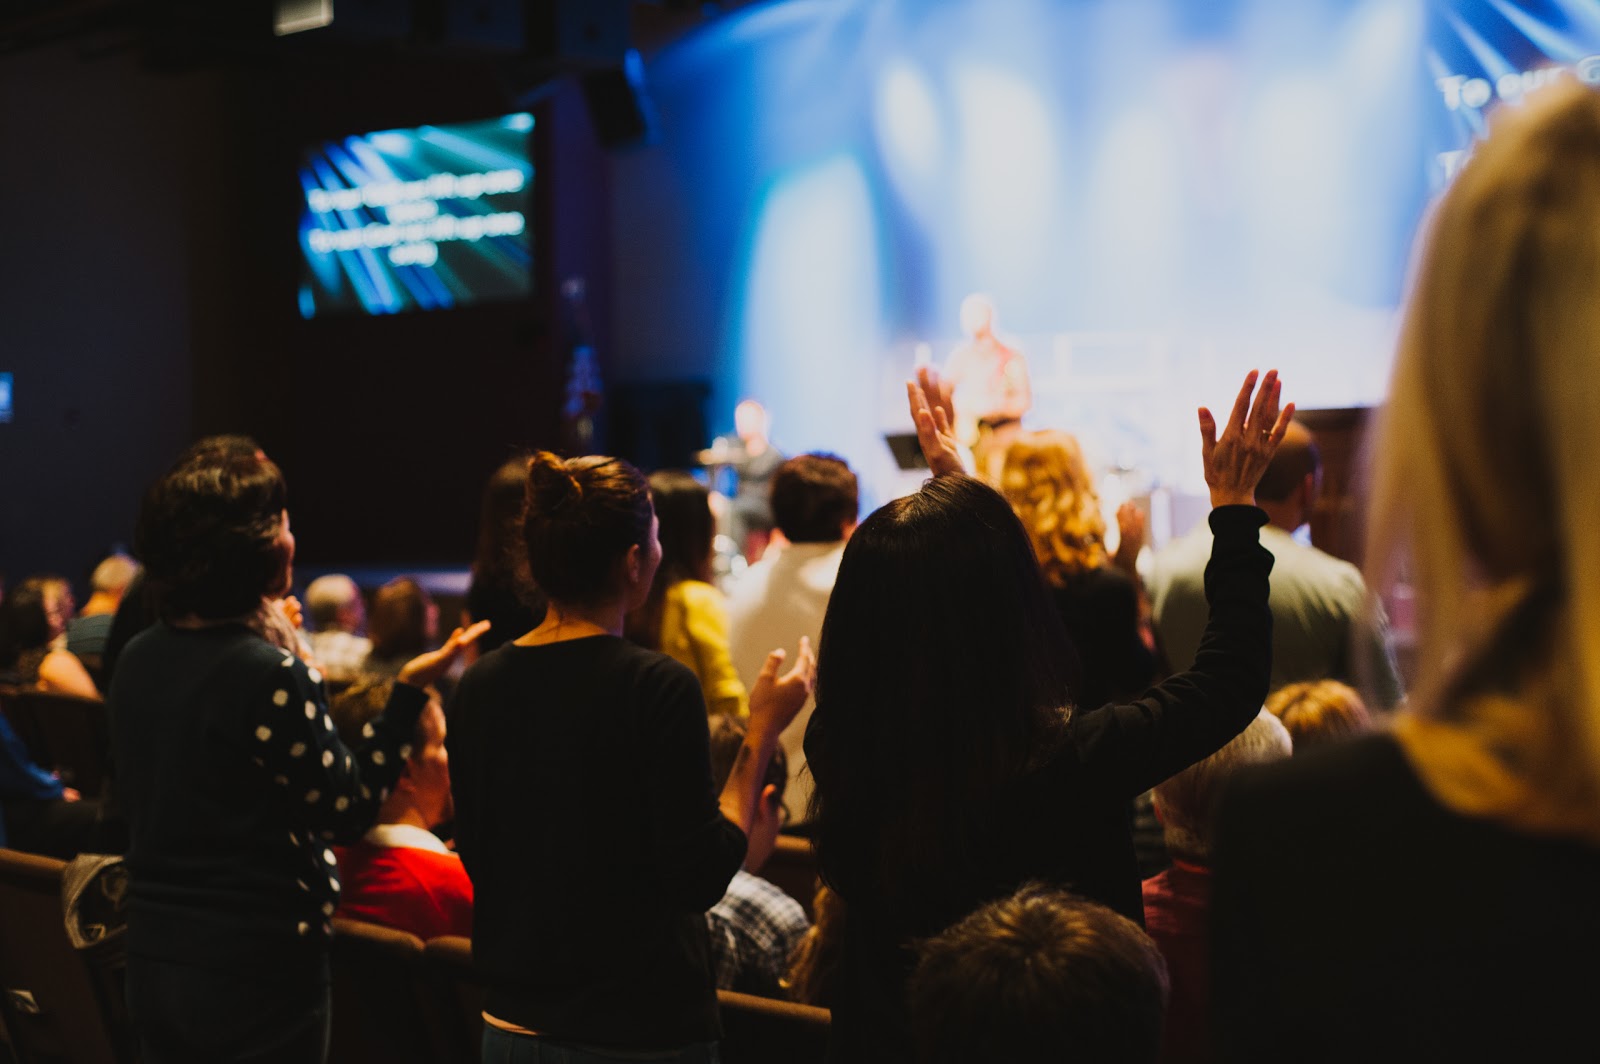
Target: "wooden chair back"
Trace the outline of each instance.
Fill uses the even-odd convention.
[[[63,861],[0,848],[0,1015],[19,1064],[125,1064],[134,1057],[126,1029],[114,1032],[110,1017],[122,1015],[119,1002],[104,1000],[108,990],[68,938],[62,901]]]
[[[816,854],[810,839],[789,835],[779,835],[773,852],[761,869],[759,874],[799,902],[810,920],[815,921],[814,900],[820,882]]]
[[[805,1005],[719,990],[717,994],[724,1032],[719,1055],[724,1064],[820,1064],[824,1058],[831,1019],[830,1011]]]
[[[13,728],[38,766],[58,773],[65,785],[75,788],[86,798],[103,798],[110,775],[110,733],[107,706],[102,701],[61,694],[14,688],[3,695],[3,709]]]
[[[425,966],[435,1000],[441,1005],[436,1032],[437,1059],[448,1064],[475,1064],[480,1059],[483,1023],[484,992],[473,966],[470,939],[458,936],[444,936],[429,940],[424,948]]]
[[[332,1018],[328,1064],[426,1064],[434,1059],[430,1048],[431,1030],[426,1017],[433,1004],[422,997],[418,983],[423,955],[423,941],[413,934],[361,921],[335,917],[331,961]]]

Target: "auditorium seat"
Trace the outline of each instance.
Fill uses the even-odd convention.
[[[814,906],[815,894],[819,884],[817,860],[812,842],[802,837],[787,835],[779,835],[772,853],[759,874],[798,901],[811,921],[815,920]]]
[[[448,1064],[476,1064],[481,1055],[483,990],[473,970],[470,939],[458,936],[444,936],[429,940],[425,947],[425,967],[435,991],[435,999],[441,1006],[435,1032],[439,1060]]]
[[[83,797],[93,799],[102,798],[109,775],[110,748],[109,719],[106,704],[102,701],[61,694],[11,688],[0,693],[0,706],[36,764],[58,773],[63,783],[78,790]]]
[[[0,1014],[19,1064],[125,1064],[134,1058],[130,1048],[120,1053],[106,1016],[120,1014],[115,1002],[105,1001],[86,958],[74,949],[67,935],[62,900],[62,874],[66,863],[53,859],[0,848]]]
[[[332,1024],[328,1064],[428,1064],[436,1059],[432,1046],[433,1032],[429,1017],[438,1007],[423,990],[423,941],[409,933],[361,921],[335,918],[331,960]]]
[[[717,994],[724,1032],[719,1058],[726,1064],[820,1064],[823,1058],[831,1014],[823,1009],[720,990]],[[431,939],[425,946],[426,965],[439,982],[440,995],[454,995],[456,1029],[446,1034],[450,1044],[460,1047],[456,1053],[439,1055],[441,1061],[477,1062],[482,1033],[483,991],[473,972],[470,939],[453,936]]]
[[[824,1057],[831,1016],[828,1010],[722,990],[717,992],[724,1033],[719,1055],[723,1064],[820,1064]]]

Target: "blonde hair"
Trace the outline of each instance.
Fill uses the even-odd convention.
[[[1106,565],[1105,527],[1099,501],[1077,440],[1065,432],[1048,430],[1028,434],[1013,442],[1006,451],[1000,477],[999,489],[1024,526],[1048,582],[1059,589],[1073,576]]]
[[[1463,814],[1490,818],[1524,831],[1600,842],[1600,536],[1600,494],[1592,491],[1592,452],[1600,429],[1600,96],[1569,81],[1536,93],[1522,108],[1504,110],[1433,215],[1405,315],[1390,397],[1379,427],[1370,524],[1372,582],[1381,588],[1408,559],[1417,600],[1420,676],[1396,735],[1423,782],[1441,803]]]
[[[1266,700],[1265,708],[1283,723],[1293,740],[1295,754],[1373,731],[1374,723],[1364,701],[1354,689],[1337,681],[1323,680],[1288,684],[1273,692]]]

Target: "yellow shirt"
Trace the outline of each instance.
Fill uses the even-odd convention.
[[[714,587],[701,581],[687,580],[673,585],[666,593],[661,625],[660,648],[665,653],[689,667],[698,677],[710,715],[726,714],[742,720],[748,713],[747,691],[731,661],[728,622],[723,595]]]

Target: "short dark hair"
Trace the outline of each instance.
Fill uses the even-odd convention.
[[[563,460],[550,452],[540,451],[527,460],[526,503],[521,533],[531,576],[552,601],[592,606],[616,592],[616,564],[632,546],[644,544],[649,536],[653,514],[649,486],[643,475],[625,460],[600,456],[587,456]]]
[[[155,482],[145,496],[135,534],[136,554],[144,565],[164,617],[172,618],[190,615],[213,620],[243,615],[255,609],[262,598],[284,592],[290,559],[280,539],[288,489],[277,466],[258,452],[230,446],[227,450],[195,452]]]
[[[1311,432],[1298,422],[1292,422],[1288,432],[1269,463],[1255,490],[1256,499],[1267,502],[1283,502],[1304,482],[1306,476],[1315,474],[1321,466],[1319,449]]]
[[[709,723],[711,766],[714,786],[719,792],[726,785],[739,751],[747,735],[747,730],[742,723],[724,714],[711,718]],[[775,785],[779,800],[783,797],[788,778],[787,757],[782,747],[778,746],[774,750],[758,790],[764,790],[767,785]]]
[[[1010,897],[989,903],[920,947],[920,958],[908,985],[908,1011],[918,1064],[948,1064],[983,1059],[1029,1064],[1155,1062],[1159,1056],[1169,987],[1165,962],[1158,948],[1135,923],[1103,906],[1066,892],[1030,883]]]
[[[845,527],[855,522],[859,511],[858,483],[856,476],[842,459],[826,453],[810,453],[786,460],[775,472],[771,484],[771,503],[775,524],[788,540],[795,543],[833,542],[842,538]]]
[[[431,598],[416,580],[410,577],[399,577],[381,586],[374,594],[368,616],[368,634],[372,644],[371,654],[378,659],[412,658],[428,648],[427,613]]]

